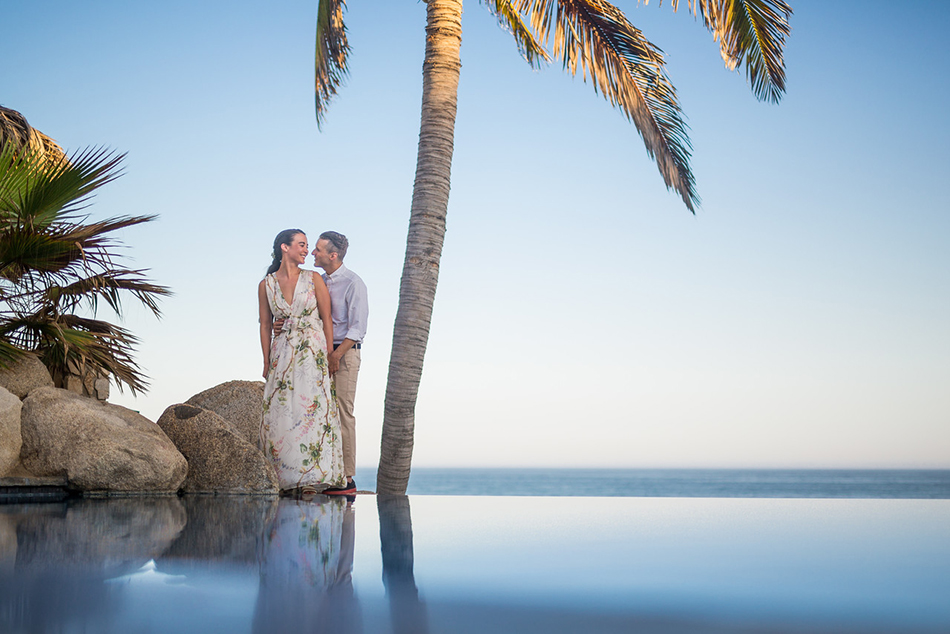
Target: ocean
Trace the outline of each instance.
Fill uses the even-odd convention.
[[[541,468],[413,468],[407,493],[414,495],[490,496],[685,497],[758,498],[841,498],[950,499],[950,470],[864,470],[842,469],[563,469]],[[358,468],[356,478],[359,490],[375,491],[376,468]]]

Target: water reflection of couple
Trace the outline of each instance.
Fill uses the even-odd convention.
[[[355,540],[354,513],[349,502],[343,499],[318,496],[313,502],[302,502],[286,499],[273,503],[269,510],[264,534],[260,544],[260,585],[253,625],[253,632],[329,632],[340,634],[362,631],[360,612],[352,583],[352,575]]]
[[[265,386],[260,446],[275,467],[281,491],[295,490],[301,493],[355,493],[355,419],[352,414],[361,343],[366,324],[366,289],[361,279],[341,264],[347,245],[346,237],[331,231],[322,234],[313,252],[315,264],[327,272],[327,282],[313,271],[301,269],[310,251],[306,235],[297,228],[280,232],[274,242],[273,261],[259,287],[260,334],[263,354]],[[328,282],[336,294],[331,298]],[[334,339],[335,325],[338,329],[336,343]]]

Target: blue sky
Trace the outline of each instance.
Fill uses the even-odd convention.
[[[415,464],[428,466],[807,467],[950,467],[950,219],[942,188],[950,167],[948,7],[936,2],[796,2],[787,52],[788,93],[779,107],[755,101],[742,74],[726,72],[710,35],[683,10],[620,1],[632,22],[664,50],[690,126],[701,207],[695,217],[667,190],[632,126],[587,85],[553,65],[534,72],[485,7],[468,0],[463,21],[462,70],[448,229],[417,417]],[[144,398],[116,394],[113,399],[156,419],[166,407],[223,381],[260,377],[256,292],[274,234],[294,225],[314,236],[329,228],[346,233],[353,245],[346,261],[369,285],[371,312],[357,402],[360,465],[375,465],[418,136],[425,5],[414,1],[352,0],[347,15],[352,53],[350,78],[318,133],[313,116],[312,67],[316,2],[69,2],[8,2],[0,51],[0,100],[72,151],[99,144],[127,153],[125,176],[100,191],[92,216],[158,213],[159,221],[123,233],[131,261],[174,290],[160,322],[129,303],[124,323],[142,337],[139,358],[154,386]]]

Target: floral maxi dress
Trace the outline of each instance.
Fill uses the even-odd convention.
[[[312,271],[301,269],[294,292],[292,304],[288,305],[274,274],[266,275],[265,286],[270,309],[275,318],[285,318],[282,331],[272,339],[268,372],[264,390],[263,415],[260,432],[260,448],[273,464],[282,490],[310,486],[319,490],[346,485],[342,457],[342,443],[336,398],[329,373],[326,340],[321,319],[318,313]]]

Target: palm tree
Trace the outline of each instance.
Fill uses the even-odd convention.
[[[136,338],[130,331],[94,317],[100,299],[121,316],[121,298],[129,293],[159,317],[158,298],[171,292],[145,278],[142,271],[121,267],[116,252],[122,245],[110,233],[152,220],[155,216],[122,216],[91,223],[83,212],[95,190],[118,177],[123,156],[101,149],[87,149],[68,158],[50,138],[30,128],[20,114],[4,108],[0,112],[0,284],[0,367],[8,366],[30,351],[37,354],[60,384],[70,373],[85,375],[111,374],[120,390],[124,384],[134,392],[145,390],[148,383],[133,359]],[[93,317],[76,314],[85,308],[91,311]]]
[[[66,154],[55,141],[40,131],[32,127],[22,115],[17,111],[0,106],[0,148],[10,143],[19,148],[28,148],[52,161],[62,157]]]
[[[421,126],[407,244],[389,368],[377,485],[379,493],[404,494],[408,485],[414,432],[414,412],[426,347],[439,270],[449,192],[460,61],[462,0],[428,0]],[[524,58],[533,67],[557,58],[571,75],[578,73],[633,123],[669,189],[679,194],[688,210],[694,213],[699,200],[690,164],[691,147],[685,122],[673,86],[666,75],[663,52],[646,39],[618,7],[604,0],[480,0],[513,36]],[[688,0],[688,10],[712,33],[728,69],[734,70],[744,63],[752,91],[761,100],[778,103],[785,89],[783,51],[792,9],[784,0]],[[328,103],[346,76],[348,47],[343,19],[345,0],[320,0],[318,8],[316,59],[316,110],[318,126],[322,123]],[[680,0],[670,0],[675,12]]]

